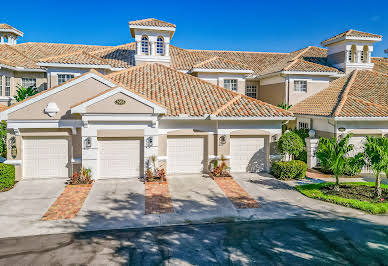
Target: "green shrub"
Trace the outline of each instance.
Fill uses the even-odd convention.
[[[12,165],[4,164],[0,163],[0,191],[4,190],[13,186],[15,181],[15,169],[14,165]]]
[[[347,158],[345,162],[345,167],[344,174],[350,176],[360,175],[362,169],[365,165],[366,164],[364,158],[364,153],[358,153],[353,157]]]
[[[302,139],[295,133],[291,131],[284,133],[280,138],[278,142],[278,148],[280,153],[284,155],[284,154],[288,154],[294,157],[297,157],[303,151],[304,147],[304,145]]]
[[[279,162],[274,162],[272,168],[272,172],[274,176],[280,179],[298,179],[305,178],[306,173],[307,169],[307,164],[301,161],[295,160],[291,161]]]

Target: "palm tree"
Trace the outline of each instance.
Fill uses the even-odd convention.
[[[279,104],[276,106],[285,110],[288,110],[293,106],[286,103],[282,103],[280,104]]]
[[[17,88],[17,94],[18,95],[14,96],[17,102],[19,102],[38,93],[38,91],[36,87],[32,86],[26,88],[20,85],[18,85]]]
[[[388,173],[388,138],[379,138],[367,136],[367,141],[365,145],[365,152],[367,156],[369,164],[376,177],[375,188],[375,196],[381,199],[382,192],[380,182],[381,184],[381,178],[380,174],[383,172]]]
[[[336,179],[336,183],[334,189],[338,191],[339,189],[339,176],[343,175],[346,169],[345,166],[347,159],[346,155],[353,150],[353,145],[348,143],[351,137],[350,133],[343,138],[339,139],[335,137],[329,138],[320,138],[317,151],[316,150],[316,155],[319,160],[323,166],[332,172]]]

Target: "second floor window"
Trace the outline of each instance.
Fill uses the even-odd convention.
[[[11,78],[9,77],[5,77],[5,96],[10,96],[11,86]]]
[[[255,85],[247,85],[246,88],[246,95],[248,96],[256,99],[257,97],[257,86]]]
[[[22,87],[26,88],[31,87],[36,87],[36,79],[34,78],[22,78]]]
[[[158,37],[157,41],[156,45],[157,43],[156,51],[158,55],[163,55],[164,53],[164,42],[162,37]]]
[[[301,129],[309,129],[309,124],[306,122],[299,122],[298,124],[298,128]]]
[[[149,55],[149,41],[147,36],[143,36],[141,42],[141,48],[142,54],[147,55]]]
[[[305,80],[295,80],[294,83],[294,91],[297,92],[307,92],[307,81]]]
[[[234,91],[237,91],[237,80],[235,79],[225,79],[224,82],[224,88],[227,89]]]
[[[63,83],[69,80],[74,78],[74,75],[72,74],[58,74],[58,85]]]

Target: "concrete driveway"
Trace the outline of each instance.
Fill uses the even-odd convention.
[[[17,183],[14,188],[6,192],[0,193],[0,207],[1,211],[0,216],[0,237],[5,235],[14,234],[18,234],[19,229],[29,228],[40,219],[50,206],[54,203],[56,199],[63,191],[65,187],[65,179],[31,179],[29,180],[23,180]]]

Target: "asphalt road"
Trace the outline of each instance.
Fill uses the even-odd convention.
[[[274,220],[261,222],[197,225],[178,226],[138,230],[119,230],[52,235],[6,239],[0,239],[0,265],[256,265],[388,265],[388,226],[381,226],[354,219],[324,220]]]

